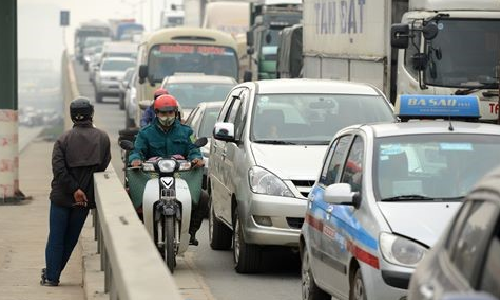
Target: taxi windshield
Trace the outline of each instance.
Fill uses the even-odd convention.
[[[378,199],[384,201],[437,201],[461,200],[472,188],[476,182],[498,164],[498,154],[500,150],[500,136],[473,135],[463,134],[439,134],[434,135],[415,135],[380,138],[375,140],[374,155],[374,166],[373,173],[375,193]]]
[[[328,94],[263,94],[257,96],[254,103],[253,118],[251,127],[252,141],[259,143],[284,144],[316,144],[327,145],[335,133],[342,128],[360,123],[389,122],[394,120],[391,109],[383,97],[378,95]]]

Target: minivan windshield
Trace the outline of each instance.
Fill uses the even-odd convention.
[[[394,121],[391,108],[383,97],[379,95],[328,94],[264,94],[256,96],[254,105],[251,129],[251,140],[255,142],[283,144],[318,144],[327,145],[338,130],[347,126],[363,123],[382,122],[389,122]]]
[[[378,199],[384,201],[435,201],[462,200],[476,182],[496,165],[500,148],[500,137],[474,134],[441,134],[429,135],[414,135],[379,138],[375,140],[373,180]]]

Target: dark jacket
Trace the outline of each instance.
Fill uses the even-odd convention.
[[[77,124],[70,130],[64,132],[54,145],[52,157],[52,166],[53,172],[52,189],[50,195],[50,200],[55,204],[66,207],[71,207],[75,202],[73,194],[76,190],[81,189],[85,194],[89,202],[89,208],[95,208],[93,173],[98,172],[103,172],[111,161],[110,142],[108,135],[103,131],[94,127],[91,122]]]
[[[155,118],[151,124],[142,128],[139,132],[135,141],[135,147],[132,153],[129,157],[129,162],[138,159],[144,161],[152,157],[167,157],[178,154],[184,156],[187,160],[192,160],[196,158],[200,159],[202,158],[200,150],[193,143],[193,130],[189,126],[181,124],[178,119],[175,121],[171,128],[165,131],[160,126],[157,118]]]

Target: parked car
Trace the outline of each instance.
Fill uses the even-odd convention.
[[[95,83],[95,98],[97,103],[101,103],[104,96],[119,96],[120,91],[119,87],[119,83],[125,74],[127,69],[135,66],[135,59],[128,58],[122,57],[109,57],[103,58],[99,69],[96,74]]]
[[[169,91],[169,93],[175,96],[182,109],[181,118],[185,120],[193,109],[201,102],[206,102],[223,101],[228,93],[237,83],[233,77],[224,76],[208,75],[197,73],[175,73],[174,75],[165,77],[162,82],[161,87]]]
[[[119,106],[120,110],[124,110],[125,108],[125,100],[126,92],[129,87],[129,82],[130,84],[134,71],[135,73],[135,69],[136,68],[132,67],[128,69],[127,69],[125,73],[125,74],[120,81],[119,86]]]
[[[296,79],[281,79],[240,84],[233,88],[228,95],[217,119],[211,144],[208,177],[208,190],[211,196],[209,236],[212,249],[228,249],[232,246],[236,272],[254,272],[260,270],[261,246],[275,246],[298,247],[299,237],[306,210],[306,199],[321,164],[321,159],[330,140],[338,129],[355,123],[393,121],[392,107],[380,90],[365,84],[347,83],[328,80]]]
[[[193,110],[187,119],[185,124],[191,126],[194,132],[194,136],[195,140],[199,138],[204,137],[210,138],[212,134],[217,117],[224,102],[220,101],[216,102],[203,102],[197,105]],[[205,160],[204,175],[202,187],[203,189],[207,189],[207,178],[209,161],[210,153],[210,140],[206,145],[200,148],[200,150]]]
[[[421,118],[446,119],[394,123],[364,124],[347,127],[337,132],[330,145],[312,189],[308,196],[307,212],[300,239],[302,258],[302,300],[319,300],[332,298],[358,300],[377,299],[398,300],[406,298],[409,280],[416,267],[433,247],[475,182],[491,169],[492,164],[500,164],[500,129],[497,125],[462,122],[454,118],[480,120],[479,101],[476,96],[458,96],[408,95],[395,105],[397,116],[402,120]],[[435,261],[424,275],[432,277],[437,266]],[[451,274],[446,273],[439,276],[444,280]],[[480,251],[474,253],[476,257],[483,255]]]
[[[497,168],[479,181],[467,196],[456,216],[452,220],[437,244],[428,252],[411,277],[408,293],[408,300],[442,299],[448,294],[462,294],[462,296],[486,293],[500,299],[500,168]]]

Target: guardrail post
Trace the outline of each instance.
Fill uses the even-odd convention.
[[[111,268],[110,266],[108,252],[106,248],[105,247],[103,255],[104,257],[104,292],[108,294],[109,293],[112,280]]]

